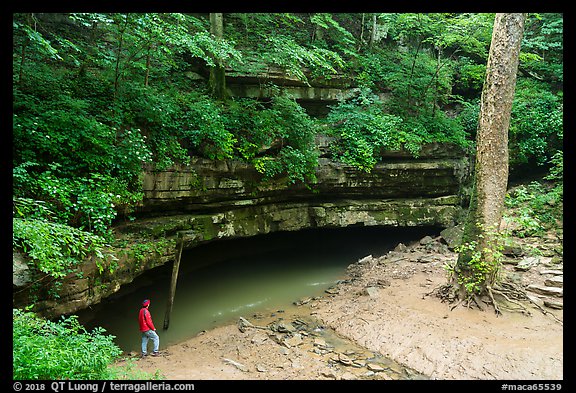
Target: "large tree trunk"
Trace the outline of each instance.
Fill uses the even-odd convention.
[[[213,96],[214,97],[220,100],[225,100],[227,96],[225,73],[225,69],[219,58],[214,58],[215,66],[210,69],[209,82],[210,89]],[[211,33],[217,41],[223,38],[223,13],[210,13],[210,27]]]
[[[129,16],[130,15],[126,14],[123,21],[118,21],[118,43],[116,57],[115,65],[114,90],[113,100],[117,100],[120,85],[121,75],[121,68],[122,56],[124,41],[124,35],[127,29],[129,22]]]
[[[494,259],[495,238],[500,227],[508,181],[508,132],[516,82],[519,55],[524,28],[525,14],[517,13],[497,13],[495,19],[485,81],[483,88],[476,143],[475,176],[474,186],[462,240],[463,244],[477,243],[475,250],[480,251],[480,260],[472,263],[473,253],[471,249],[465,249],[460,253],[456,267],[459,284],[476,280],[480,294],[495,280],[499,262]],[[483,263],[483,269],[488,269],[479,272],[475,263]]]

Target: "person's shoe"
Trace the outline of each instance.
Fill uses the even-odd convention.
[[[141,358],[143,358],[147,356],[147,353],[141,353]]]
[[[153,356],[159,356],[159,352],[158,351],[152,352],[151,356],[152,355]]]

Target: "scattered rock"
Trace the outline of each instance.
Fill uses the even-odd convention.
[[[244,333],[247,329],[248,328],[262,329],[266,329],[266,327],[258,326],[253,324],[246,319],[242,317],[240,317],[237,324],[239,330]]]
[[[547,278],[544,282],[545,286],[554,287],[562,288],[563,286],[563,276],[553,276],[555,277]]]
[[[301,305],[307,304],[314,299],[311,297],[306,297],[301,299],[300,299],[294,302],[293,304],[300,306]]]
[[[550,265],[557,265],[562,263],[563,261],[563,256],[553,256],[550,262]]]
[[[283,333],[292,333],[296,331],[296,329],[292,323],[283,321],[279,321],[279,322],[273,325],[272,330],[274,330]]]
[[[376,297],[378,296],[379,288],[375,287],[366,287],[364,290],[364,294],[369,296],[372,297]]]
[[[26,257],[22,254],[17,252],[13,252],[13,287],[23,287],[27,285],[32,282],[31,277],[31,273],[29,268],[26,262]]]
[[[419,257],[418,256],[417,262],[424,263],[430,263],[435,261],[437,259],[432,255],[423,255]]]
[[[549,274],[554,275],[563,275],[563,270],[551,269],[544,269],[540,271],[540,274],[543,275]]]
[[[327,378],[336,380],[337,378],[337,376],[335,372],[331,371],[323,371],[322,370],[321,375]]]
[[[463,231],[463,226],[459,225],[460,226],[455,226],[447,228],[440,232],[441,237],[452,251],[461,244],[462,235]]]
[[[538,293],[542,295],[548,296],[563,297],[563,289],[561,288],[555,287],[543,286],[535,284],[529,284],[526,289],[533,292]]]
[[[502,253],[506,256],[509,256],[515,258],[522,257],[520,256],[524,255],[524,251],[521,246],[515,242],[511,240],[508,240],[504,242]]]
[[[326,345],[326,340],[325,340],[321,337],[314,337],[313,344],[318,347],[325,347]]]
[[[335,359],[332,360],[334,360],[348,366],[352,365],[352,360],[347,356],[345,354],[339,353]]]
[[[398,243],[398,244],[394,249],[393,251],[398,252],[404,252],[408,250],[408,247],[402,243]]]
[[[221,359],[226,363],[234,366],[240,370],[244,372],[248,372],[249,371],[247,367],[244,365],[240,363],[233,360],[226,358]]]
[[[242,317],[240,317],[237,325],[239,330],[244,333],[246,330],[248,328],[253,326],[252,323],[251,323],[244,318]]]
[[[359,260],[358,263],[361,264],[367,263],[373,260],[373,259],[372,255],[369,255]]]
[[[295,346],[301,345],[303,341],[302,339],[302,335],[298,333],[283,339],[282,344],[288,348],[297,347]]]
[[[337,294],[339,293],[339,289],[335,287],[331,287],[327,289],[323,292],[325,292],[329,294]]]
[[[285,347],[281,347],[279,350],[281,354],[286,356],[290,354],[290,349]]]
[[[420,245],[426,245],[433,242],[435,240],[430,236],[424,236],[419,242]]]
[[[546,307],[559,310],[563,309],[563,303],[561,302],[548,299],[547,299],[543,302]]]
[[[348,371],[343,372],[338,378],[340,380],[355,380],[357,379],[356,375]]]
[[[361,368],[366,366],[366,362],[364,360],[358,359],[354,359],[352,363],[352,366],[357,368]]]
[[[251,343],[259,345],[263,344],[263,343],[269,339],[268,336],[262,333],[261,333],[254,335],[251,340]]]
[[[530,269],[534,266],[538,264],[540,262],[540,258],[536,257],[529,257],[522,259],[515,267],[516,270],[519,270],[526,271]]]
[[[366,368],[367,366],[368,370],[375,372],[380,372],[385,370],[385,368],[377,364],[373,363],[367,363]]]

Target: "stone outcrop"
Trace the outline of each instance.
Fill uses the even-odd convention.
[[[182,236],[185,249],[221,239],[244,237],[280,231],[293,231],[309,228],[329,228],[355,226],[420,226],[451,227],[461,220],[465,186],[469,172],[468,159],[464,152],[453,146],[432,144],[426,147],[417,159],[404,152],[386,152],[381,161],[369,174],[325,157],[320,159],[316,184],[290,184],[284,179],[263,182],[262,176],[249,164],[237,161],[212,161],[195,157],[189,166],[177,166],[161,172],[147,171],[143,179],[144,201],[132,222],[117,223],[116,229],[118,240],[109,257],[100,260],[90,259],[83,264],[81,277],[72,274],[63,282],[58,299],[36,302],[36,312],[48,317],[73,313],[115,293],[119,288],[147,270],[174,260],[178,233]],[[17,300],[25,303],[25,295]]]
[[[309,203],[330,202],[341,200],[390,200],[397,204],[406,199],[424,200],[450,196],[455,198],[449,203],[458,206],[469,171],[468,160],[461,149],[451,145],[430,144],[423,149],[418,159],[405,152],[387,152],[370,173],[362,172],[351,166],[336,162],[328,158],[320,158],[316,175],[318,183],[310,185],[287,183],[286,179],[264,182],[261,175],[250,164],[238,161],[215,161],[199,158],[193,158],[190,166],[178,166],[159,172],[148,171],[143,178],[144,204],[139,213],[148,215],[208,211],[222,211],[240,207],[297,202]]]
[[[277,95],[279,87],[287,94],[295,99],[311,116],[318,117],[325,116],[329,111],[329,106],[358,94],[359,90],[352,79],[341,74],[333,75],[329,77],[313,77],[309,69],[301,69],[306,76],[306,80],[288,74],[279,67],[269,66],[259,71],[254,71],[260,68],[258,64],[253,64],[249,66],[252,70],[248,73],[230,68],[226,68],[226,86],[230,95],[234,97],[247,97],[262,100],[267,100]],[[193,80],[202,80],[205,84],[209,77],[209,68],[200,65],[196,72],[187,73],[187,77]]]

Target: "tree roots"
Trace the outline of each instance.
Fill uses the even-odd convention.
[[[468,308],[476,307],[484,312],[483,303],[493,307],[496,314],[501,315],[504,310],[511,312],[519,312],[524,314],[530,316],[531,312],[528,307],[531,305],[540,310],[543,314],[551,316],[562,325],[562,321],[531,299],[523,288],[508,279],[496,283],[492,286],[486,286],[484,295],[468,294],[456,283],[452,282],[438,286],[424,296],[433,295],[441,299],[442,302],[447,302],[452,304],[451,310],[461,305]]]

